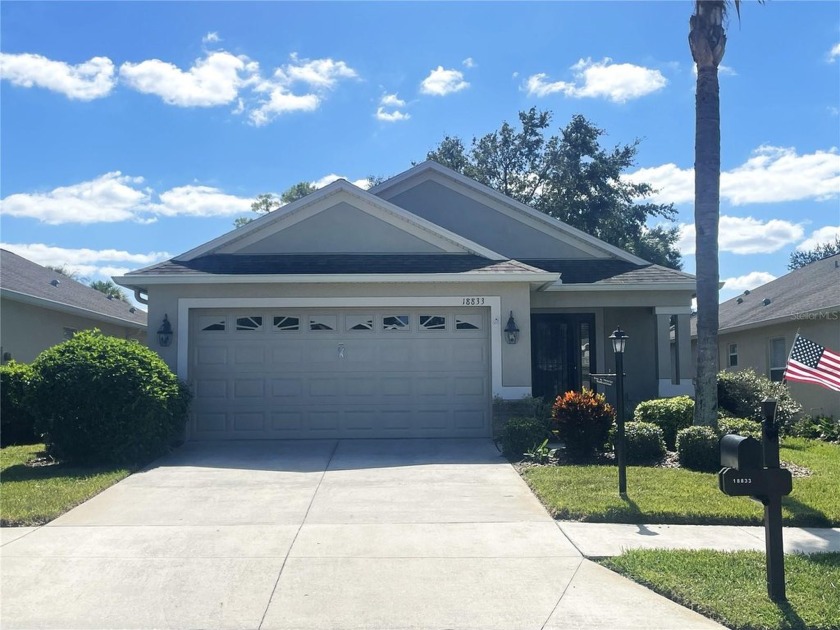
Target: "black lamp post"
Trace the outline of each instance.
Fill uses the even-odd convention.
[[[624,405],[624,379],[623,356],[628,335],[618,326],[609,338],[611,342],[615,356],[616,374],[617,418],[617,434],[616,449],[619,477],[619,495],[626,495],[626,459]]]

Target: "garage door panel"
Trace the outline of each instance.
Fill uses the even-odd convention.
[[[193,436],[205,439],[396,437],[481,437],[490,435],[489,324],[486,309],[452,309],[437,311],[422,309],[337,311],[309,313],[302,309],[243,309],[209,313],[191,312],[191,350],[190,377],[196,396],[193,406]],[[474,329],[455,329],[456,322],[468,322]],[[211,328],[202,331],[201,321]]]

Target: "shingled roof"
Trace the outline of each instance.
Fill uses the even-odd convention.
[[[768,283],[744,293],[719,305],[719,330],[723,332],[730,329],[749,328],[788,319],[792,320],[803,315],[820,311],[833,312],[840,310],[840,255],[836,255],[806,265]],[[692,335],[696,335],[696,321],[692,317]]]
[[[480,256],[465,254],[299,254],[264,255],[210,254],[190,260],[182,261],[174,259],[127,274],[128,277],[140,277],[152,275],[187,275],[191,276],[214,275],[311,275],[366,274],[432,274],[477,273],[497,274],[514,273],[539,273],[545,270],[532,267],[517,261],[493,261]]]
[[[696,279],[692,275],[654,264],[640,265],[625,261],[613,259],[577,260],[547,259],[523,259],[522,262],[541,269],[561,274],[561,281],[564,285],[573,284],[627,285],[636,284],[649,284],[675,282],[692,282]]]
[[[41,266],[9,251],[0,249],[0,287],[3,299],[26,301],[57,310],[70,309],[93,319],[101,319],[140,329],[145,328],[147,324],[147,314],[131,305],[116,299],[109,299],[105,294],[55,271]]]

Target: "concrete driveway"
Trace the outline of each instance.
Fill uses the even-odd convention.
[[[238,628],[249,629],[430,628],[523,629],[589,627],[632,628],[711,628],[720,627],[583,559],[489,440],[375,440],[350,441],[191,443],[43,527],[2,531],[2,628]]]

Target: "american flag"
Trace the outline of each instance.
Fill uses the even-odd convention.
[[[839,355],[812,341],[801,336],[797,335],[790,353],[784,377],[786,380],[813,383],[840,392],[840,355]]]

